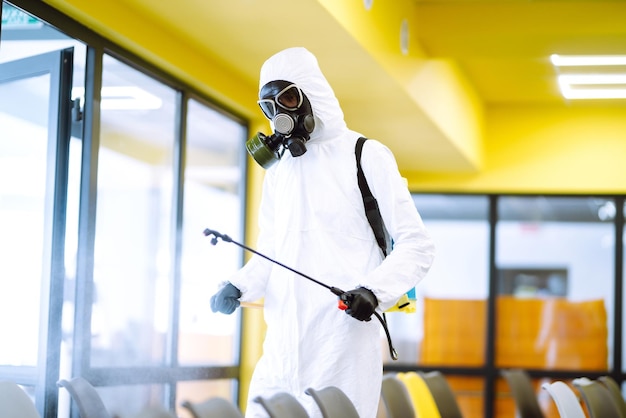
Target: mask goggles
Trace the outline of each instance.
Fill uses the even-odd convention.
[[[261,99],[257,101],[263,113],[267,119],[272,120],[276,115],[278,111],[277,106],[288,111],[294,111],[299,109],[303,102],[303,94],[300,88],[294,84],[290,84],[279,92],[273,98]]]

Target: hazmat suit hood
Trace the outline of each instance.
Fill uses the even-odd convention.
[[[315,120],[315,128],[310,136],[309,142],[317,142],[338,137],[349,131],[344,120],[343,112],[332,88],[323,74],[314,55],[304,47],[294,47],[280,51],[265,61],[260,72],[259,90],[270,81],[283,80],[296,84],[308,98],[311,104]]]

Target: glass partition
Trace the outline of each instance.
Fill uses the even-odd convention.
[[[198,98],[184,103],[180,98],[197,95],[167,76],[151,77],[159,70],[135,63],[138,59],[43,4],[36,4],[37,18],[6,2],[2,3],[2,29],[0,36],[0,232],[0,314],[13,320],[0,323],[0,334],[12,344],[0,344],[0,378],[20,383],[36,403],[41,416],[69,417],[72,403],[68,391],[57,388],[56,380],[81,375],[92,382],[114,416],[131,416],[147,405],[160,404],[174,411],[177,399],[210,394],[237,397],[240,315],[213,315],[207,302],[220,281],[242,264],[243,255],[235,246],[214,246],[201,234],[205,227],[217,228],[239,240],[243,240],[246,123]],[[93,103],[100,108],[94,113],[85,101],[85,88],[102,86]],[[179,191],[179,156],[186,176]],[[88,39],[89,46],[75,38]]]
[[[387,314],[391,333],[398,352],[399,362],[435,366],[475,366],[484,364],[484,336],[486,320],[484,305],[488,292],[489,227],[488,216],[488,199],[484,196],[438,195],[416,195],[412,196],[425,224],[435,243],[436,251],[435,260],[427,276],[415,289],[415,308],[412,313],[392,312]],[[474,318],[471,324],[466,324],[468,316]],[[466,341],[470,335],[476,343]]]
[[[68,129],[71,89],[84,84],[84,69],[85,45],[55,29],[41,20],[5,2],[2,7],[2,26],[0,56],[0,225],[0,314],[5,320],[0,321],[0,338],[7,343],[0,344],[0,380],[10,380],[20,384],[34,400],[40,413],[56,410],[56,401],[44,395],[50,392],[47,387],[56,383],[60,369],[69,364],[69,342],[62,333],[61,319],[64,305],[70,300],[68,279],[73,276],[76,248],[75,232],[77,225],[76,213],[78,209],[76,198],[79,182],[81,142],[79,136],[71,136]]]
[[[210,312],[209,299],[217,290],[220,283],[241,266],[242,256],[240,248],[225,242],[215,246],[211,245],[211,240],[203,235],[203,229],[208,228],[218,230],[239,242],[243,241],[242,225],[243,203],[241,198],[243,189],[241,162],[246,135],[246,129],[244,125],[195,100],[189,100],[187,116],[187,134],[184,194],[180,319],[178,359],[181,365],[203,364],[214,365],[229,365],[237,363],[240,314],[241,309],[230,315]]]
[[[23,91],[31,91],[34,86],[46,86],[40,94],[32,94],[29,101],[1,102],[0,121],[2,132],[0,136],[0,178],[5,179],[0,183],[0,253],[2,257],[0,264],[0,316],[5,319],[14,316],[14,312],[24,312],[12,321],[0,320],[0,334],[11,344],[0,344],[0,364],[18,366],[36,366],[39,328],[40,287],[42,279],[44,244],[45,211],[46,207],[46,177],[48,138],[48,111],[50,74],[4,83],[0,80],[0,97],[21,97]],[[19,115],[29,107],[28,118]]]
[[[174,144],[175,140],[175,91],[112,57],[105,54],[103,62],[103,78],[101,108],[101,125],[98,170],[96,229],[93,278],[94,288],[91,329],[92,335],[91,367],[134,367],[164,364],[166,353],[166,339],[169,327],[168,320],[171,307],[171,267]]]
[[[612,338],[612,321],[614,285],[614,225],[604,214],[605,206],[614,204],[612,200],[586,197],[500,197],[498,211],[496,262],[498,274],[498,294],[496,320],[496,364],[501,367],[518,367],[536,369],[549,369],[608,370],[611,361],[609,349]]]
[[[485,365],[485,350],[487,315],[486,306],[489,284],[489,199],[485,196],[445,195],[416,195],[412,196],[428,230],[435,242],[436,252],[434,263],[425,279],[416,286],[415,313],[390,312],[386,314],[391,334],[398,353],[398,363],[436,368],[443,367],[477,367]],[[459,376],[448,376],[450,384],[466,416],[479,416],[482,406],[484,379]],[[389,358],[385,364],[393,365]]]

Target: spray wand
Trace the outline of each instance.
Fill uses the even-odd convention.
[[[348,309],[351,301],[344,291],[336,287],[328,285],[315,279],[314,278],[265,255],[252,248],[238,242],[234,240],[230,237],[217,231],[206,228],[204,231],[204,236],[212,236],[211,241],[212,246],[218,244],[218,238],[225,242],[232,243],[265,259],[286,269],[311,281],[329,290],[334,294],[339,297],[338,306],[339,309],[344,310]],[[394,360],[398,359],[397,353],[392,343],[390,334],[385,320],[380,315],[378,312],[374,312],[374,314],[380,322],[385,332],[387,339],[391,358]]]

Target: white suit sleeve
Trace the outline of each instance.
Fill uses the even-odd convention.
[[[254,254],[244,266],[227,280],[241,291],[242,295],[240,300],[249,302],[257,300],[264,297],[267,281],[270,275],[272,267],[272,263],[258,255]],[[274,198],[271,192],[272,170],[268,170],[265,174],[258,222],[260,230],[256,250],[260,253],[274,259],[274,209]]]
[[[393,241],[393,249],[380,265],[369,273],[362,281],[362,285],[373,291],[379,302],[379,307],[383,311],[393,306],[400,297],[420,282],[426,275],[433,261],[435,250],[433,241],[425,227],[409,191],[405,180],[400,176],[395,158],[389,149],[377,140],[367,140],[364,145],[361,161],[364,173],[370,188],[378,203],[384,223]]]

